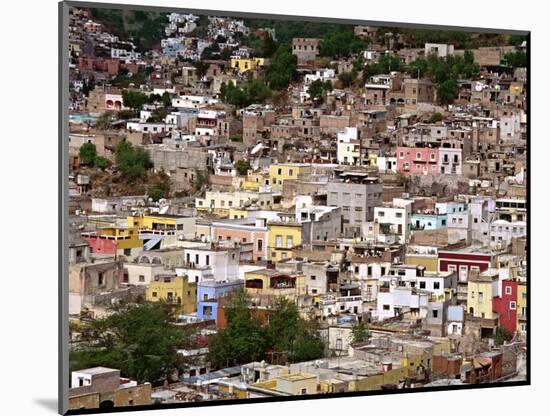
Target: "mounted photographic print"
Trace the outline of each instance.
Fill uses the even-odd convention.
[[[432,391],[529,384],[529,32],[306,17],[77,2],[60,2],[60,247],[60,414],[75,414]]]

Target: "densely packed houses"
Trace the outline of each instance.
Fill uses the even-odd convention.
[[[143,20],[160,26],[153,39],[139,32],[128,35],[113,23],[119,14],[72,8],[70,18],[70,195],[69,288],[71,331],[71,409],[118,406],[472,384],[524,379],[527,329],[527,143],[525,39],[501,35],[465,33],[438,44],[411,31],[363,26],[333,29],[329,24],[317,33],[289,31],[279,22],[181,14],[134,16],[134,26]],[[115,366],[124,359],[84,353],[93,347],[93,322],[112,324],[108,317],[123,315],[131,321],[158,304],[169,318],[169,328],[186,333],[186,341],[174,346],[165,372]],[[231,349],[246,344],[238,354]]]

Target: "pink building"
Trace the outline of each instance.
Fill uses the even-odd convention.
[[[256,261],[260,261],[266,259],[267,247],[267,226],[263,220],[251,220],[250,222],[244,223],[213,222],[211,226],[212,234],[212,241],[232,241],[241,243],[250,246],[252,253],[251,260]]]
[[[398,147],[396,152],[397,160],[397,171],[402,173],[407,176],[414,175],[434,175],[438,174],[439,150],[438,148],[423,147]]]

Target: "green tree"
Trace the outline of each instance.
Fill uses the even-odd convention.
[[[324,356],[325,345],[319,334],[320,329],[317,320],[313,319],[306,320],[301,318],[298,323],[298,327],[296,332],[296,336],[294,340],[289,358],[291,362],[297,362],[313,360]]]
[[[521,51],[518,51],[514,52],[508,53],[504,55],[504,62],[509,66],[510,66],[514,68],[521,67],[526,67],[527,65],[527,56],[525,52]]]
[[[323,101],[324,98],[327,92],[332,91],[332,83],[329,81],[324,81],[317,79],[318,80],[312,81],[308,89],[308,93],[313,101]]]
[[[458,82],[454,79],[450,79],[443,81],[437,85],[437,99],[440,104],[452,104],[457,96],[458,90]]]
[[[339,57],[349,57],[353,54],[357,53],[367,45],[367,41],[363,39],[356,37],[351,26],[337,26],[334,30],[328,32],[321,41],[319,47],[320,56]]]
[[[148,169],[152,166],[149,155],[142,147],[134,147],[130,142],[122,142],[116,147],[115,157],[117,169],[129,180],[132,181],[143,175],[147,169]]]
[[[162,104],[163,102],[164,107],[168,108],[171,107],[172,101],[171,95],[167,92],[165,91],[162,96],[161,98]]]
[[[80,147],[79,152],[79,154],[80,162],[85,165],[93,165],[95,159],[97,155],[97,152],[95,144],[91,143],[85,143]]]
[[[272,347],[275,352],[283,353],[287,356],[291,354],[293,349],[295,340],[298,333],[300,319],[298,309],[294,303],[283,297],[278,297],[269,316],[269,324],[267,330],[268,345]]]
[[[494,336],[494,340],[496,345],[499,346],[503,344],[505,342],[507,342],[513,339],[513,333],[506,328],[501,326],[500,326],[496,328]]]
[[[265,70],[265,81],[270,88],[274,90],[281,90],[287,88],[290,83],[294,78],[296,73],[296,56],[292,54],[290,48],[283,45],[278,47],[276,52],[270,63]]]
[[[207,173],[203,171],[196,169],[195,170],[194,180],[193,184],[196,190],[200,190],[205,186],[207,186],[209,182],[209,178]]]
[[[526,42],[526,37],[523,35],[509,35],[508,38],[508,43],[511,45],[516,46],[520,46],[525,40]]]
[[[113,112],[109,111],[105,111],[107,112],[102,113],[97,119],[95,123],[96,128],[100,130],[104,130],[109,128],[114,118],[113,116]]]
[[[141,109],[144,104],[147,103],[148,99],[147,95],[139,91],[133,90],[123,90],[122,94],[123,102],[124,106],[128,107],[132,109],[137,110]]]
[[[267,87],[265,83],[259,80],[254,80],[243,85],[243,87],[238,87],[231,83],[228,84],[222,83],[220,90],[221,98],[223,102],[234,105],[238,107],[245,107],[254,103],[265,103],[272,95],[272,91]]]
[[[263,358],[265,351],[265,331],[258,321],[252,315],[250,307],[251,303],[247,293],[243,290],[236,290],[227,294],[227,302],[225,305],[225,312],[227,319],[227,326],[209,339],[209,358],[214,367],[221,367],[245,363]]]
[[[104,157],[100,156],[96,156],[94,160],[94,167],[99,169],[101,170],[105,170],[110,165],[110,161]]]
[[[351,343],[359,343],[366,342],[368,341],[370,337],[370,332],[369,334],[368,328],[363,321],[360,321],[355,323],[352,328],[351,339]]]
[[[229,139],[233,142],[243,142],[243,138],[241,134],[234,134],[236,135],[232,135]]]
[[[235,163],[235,167],[239,175],[244,176],[246,176],[248,172],[251,168],[250,162],[244,159],[240,159]]]
[[[341,83],[343,88],[347,88],[351,85],[355,78],[354,74],[351,70],[347,72],[343,72],[339,74],[338,78]]]
[[[152,382],[164,379],[177,366],[177,349],[183,347],[189,343],[189,334],[180,328],[173,326],[169,321],[169,315],[166,308],[160,305],[147,303],[140,305],[130,305],[124,306],[107,317],[93,321],[88,329],[92,334],[91,339],[80,349],[70,352],[70,365],[72,370],[98,366],[105,366],[120,369],[122,375],[137,380],[140,384],[147,381]]]
[[[443,120],[443,116],[441,113],[437,112],[433,114],[432,114],[429,120],[430,125],[431,124],[436,123],[442,120]]]

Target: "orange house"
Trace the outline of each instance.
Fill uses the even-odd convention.
[[[245,220],[240,223],[235,220],[232,222],[213,222],[211,226],[213,241],[229,241],[238,242],[242,244],[251,244],[252,256],[251,261],[260,261],[266,259],[267,247],[267,227],[264,220],[260,219],[256,220]]]

